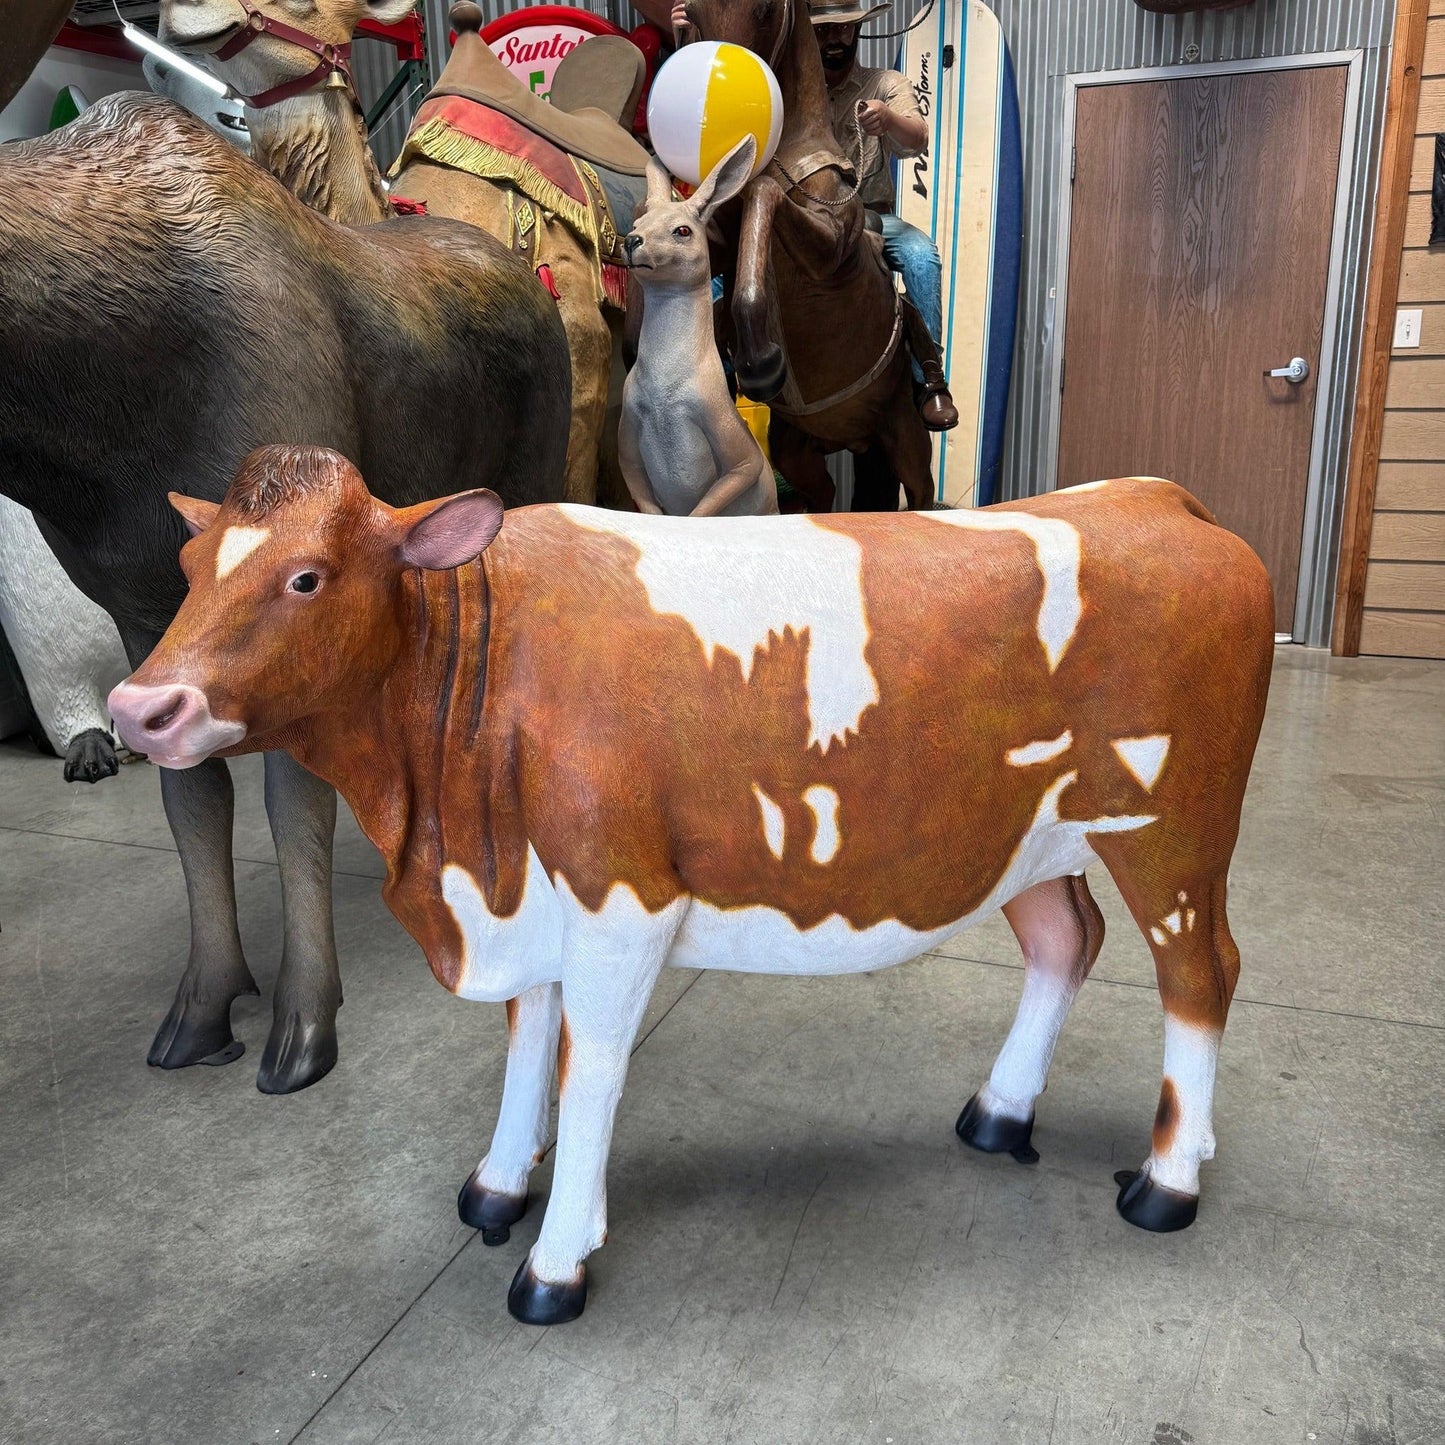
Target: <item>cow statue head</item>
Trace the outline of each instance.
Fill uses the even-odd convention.
[[[355,467],[339,454],[322,448],[272,445],[253,451],[244,461],[221,504],[170,494],[193,536],[180,553],[190,592],[161,642],[138,671],[111,692],[110,710],[127,745],[169,768],[188,768],[219,752],[227,755],[283,747],[309,716],[360,706],[384,680],[406,636],[403,575],[411,569],[447,570],[477,558],[502,525],[502,502],[485,488],[399,510],[372,499]]]

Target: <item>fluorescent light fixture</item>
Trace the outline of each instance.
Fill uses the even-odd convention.
[[[122,21],[122,29],[125,36],[132,44],[162,59],[169,65],[207,87],[220,96],[225,97],[229,91],[227,84],[167,46],[146,31],[127,21]]]

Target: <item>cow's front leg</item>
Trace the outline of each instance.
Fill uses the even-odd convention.
[[[166,815],[181,860],[189,903],[191,938],[187,965],[169,1012],[160,1025],[147,1057],[151,1065],[171,1069],[199,1063],[223,1064],[242,1055],[245,1046],[232,1035],[229,1008],[236,997],[260,992],[245,960],[238,930],[232,856],[234,797],[229,770],[222,760],[210,759],[186,771],[161,769],[161,789]]]
[[[606,1168],[616,1110],[627,1073],[630,1052],[647,1003],[687,905],[681,899],[655,914],[647,914],[630,891],[618,888],[597,915],[581,913],[564,931],[561,1029],[558,1064],[560,1108],[557,1151],[552,1190],[538,1240],[516,1274],[508,1294],[508,1311],[521,1322],[546,1325],[565,1323],[581,1315],[586,1299],[586,1257],[606,1239]]]
[[[548,1140],[551,1084],[557,1059],[562,993],[560,984],[550,983],[531,988],[507,1003],[508,1053],[501,1107],[489,1150],[458,1194],[458,1212],[462,1223],[481,1231],[484,1245],[498,1245],[509,1239],[510,1227],[526,1213],[529,1173],[540,1160]]]
[[[338,1061],[336,1015],[343,998],[334,932],[332,896],[332,851],[337,809],[335,790],[283,752],[265,753],[265,802],[278,860],[283,899],[283,952],[273,1000],[273,1022],[257,1077],[257,1089],[266,1094],[285,1094],[303,1089],[323,1078]]]

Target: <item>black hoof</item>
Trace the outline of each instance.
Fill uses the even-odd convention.
[[[332,1070],[338,1060],[338,1044],[334,1019],[306,1020],[292,1014],[286,1020],[274,1022],[257,1075],[257,1089],[264,1094],[277,1095],[297,1092],[316,1083]]]
[[[579,1268],[579,1279],[574,1283],[552,1284],[541,1281],[532,1273],[529,1259],[524,1259],[508,1291],[508,1308],[511,1315],[520,1322],[543,1326],[567,1323],[580,1317],[585,1307],[587,1289],[585,1264]]]
[[[772,402],[783,390],[787,374],[786,358],[781,348],[775,345],[768,347],[752,364],[738,358],[734,359],[736,377],[740,391],[751,400],[764,403]]]
[[[63,771],[66,782],[81,781],[92,784],[104,777],[113,776],[118,772],[118,761],[113,740],[108,733],[98,729],[88,729],[72,739],[67,750]]]
[[[967,1103],[956,1123],[956,1132],[964,1143],[983,1152],[994,1153],[1008,1152],[1018,1163],[1035,1164],[1041,1156],[1031,1147],[1031,1136],[1034,1120],[1032,1113],[1027,1121],[1015,1120],[987,1111],[976,1093]]]
[[[1152,1232],[1173,1232],[1189,1227],[1197,1219],[1198,1197],[1155,1183],[1144,1169],[1137,1171],[1120,1171],[1115,1174],[1115,1182],[1121,1186],[1116,1205],[1121,1216],[1133,1225]]]
[[[457,1204],[459,1218],[462,1224],[480,1231],[483,1245],[494,1246],[507,1242],[511,1226],[519,1221],[525,1213],[528,1201],[527,1194],[509,1195],[489,1190],[480,1184],[474,1172],[459,1192]]]
[[[146,1060],[152,1066],[170,1070],[203,1063],[217,1065],[231,1062],[244,1053],[244,1045],[234,1038],[230,1023],[230,999],[220,1011],[204,1015],[199,1003],[176,1000],[156,1033]],[[256,993],[253,987],[243,992]]]

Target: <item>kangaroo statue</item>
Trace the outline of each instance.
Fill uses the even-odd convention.
[[[673,201],[671,177],[656,159],[649,161],[647,207],[623,242],[630,267],[644,295],[636,362],[625,383],[618,458],[631,496],[641,512],[699,516],[773,514],[779,511],[772,467],[734,405],[714,338],[707,224],[716,209],[737,195],[751,179],[757,147],[750,135],[717,164],[689,200]]]

